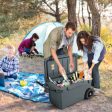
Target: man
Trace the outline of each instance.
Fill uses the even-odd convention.
[[[15,55],[15,50],[14,46],[10,45],[8,45],[7,48],[7,55],[0,60],[0,74],[2,74],[6,77],[4,78],[12,78],[16,79],[19,71],[19,60]]]
[[[38,52],[36,48],[35,49],[36,44],[35,43],[39,38],[39,37],[35,32],[30,39],[27,39],[23,40],[19,46],[18,50],[20,55],[24,55],[29,54],[27,55],[32,54],[36,54],[34,53],[38,54]]]
[[[50,57],[51,56],[52,56],[58,66],[59,70],[59,71],[61,74],[61,76],[64,72],[65,74],[65,71],[58,58],[58,55],[62,55],[68,53],[68,55],[70,59],[70,67],[73,71],[74,69],[74,64],[72,53],[72,49],[74,38],[75,27],[74,23],[70,22],[69,22],[65,25],[64,29],[63,27],[59,27],[52,30],[44,44],[44,58],[46,59]]]

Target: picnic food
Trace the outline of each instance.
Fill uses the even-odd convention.
[[[23,87],[27,85],[27,81],[23,80],[21,80],[20,83],[21,86]]]

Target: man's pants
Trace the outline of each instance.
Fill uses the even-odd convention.
[[[65,53],[63,50],[63,48],[59,49],[56,51],[57,56],[58,55],[64,55]]]
[[[65,55],[65,51],[64,53],[63,48],[59,49],[56,51],[57,56],[64,55]],[[52,59],[52,56],[50,56],[49,59]]]

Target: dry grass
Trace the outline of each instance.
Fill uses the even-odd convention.
[[[101,88],[104,90],[105,94],[105,95],[102,94],[98,96],[94,97],[91,99],[86,101],[82,101],[70,107],[63,110],[62,111],[63,112],[69,112],[70,109],[71,111],[72,112],[95,112],[93,111],[100,112],[111,112],[112,108],[112,89],[111,91],[112,85],[112,71],[111,73],[112,67],[108,68],[108,66],[103,62],[101,65],[100,69],[101,73]],[[0,112],[14,112],[18,111],[21,112],[52,112],[60,112],[61,110],[58,109],[50,104],[46,103],[36,103],[29,101],[23,100],[7,93],[1,92],[0,93]],[[41,58],[36,58],[30,59],[32,58],[22,57],[24,58],[20,58],[20,62],[21,68],[19,68],[23,71],[36,72],[43,72],[43,59]],[[89,104],[89,108],[88,106]]]
[[[64,111],[69,112],[67,111],[71,110],[71,112],[88,112],[86,111],[92,112],[96,111],[97,112],[111,112],[112,108],[112,71],[112,53],[107,53],[105,60],[105,62],[102,62],[101,67],[100,65],[101,87],[103,91],[104,89],[105,95],[101,95],[97,97],[92,98],[91,100],[85,101],[83,103],[83,101],[76,104],[71,107],[68,108],[63,111],[64,112]],[[61,111],[55,108],[56,107],[51,106],[51,104],[35,103],[28,101],[23,100],[19,98],[17,98],[12,95],[2,92],[0,92],[0,112],[17,112],[15,111],[24,112],[59,112]],[[23,58],[20,58],[20,71],[32,72],[37,73],[43,73],[44,69],[43,59],[41,58],[33,58],[33,59],[25,57],[21,57]],[[16,33],[10,36],[10,40],[9,38],[6,38],[2,40],[0,40],[0,58],[7,53],[5,51],[4,49],[4,46],[9,43],[13,44],[16,48],[17,49],[24,36],[27,33],[24,31],[20,33]],[[89,104],[89,109],[88,107]]]

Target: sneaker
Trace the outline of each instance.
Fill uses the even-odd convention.
[[[94,95],[97,95],[104,94],[104,91],[100,90],[102,89],[94,88]]]
[[[27,56],[27,54],[28,53],[24,52],[23,51],[22,56]]]
[[[0,71],[0,76],[4,76],[4,73]]]
[[[5,85],[4,77],[4,73],[0,72],[0,79],[1,77],[0,82],[0,86],[4,87]]]

